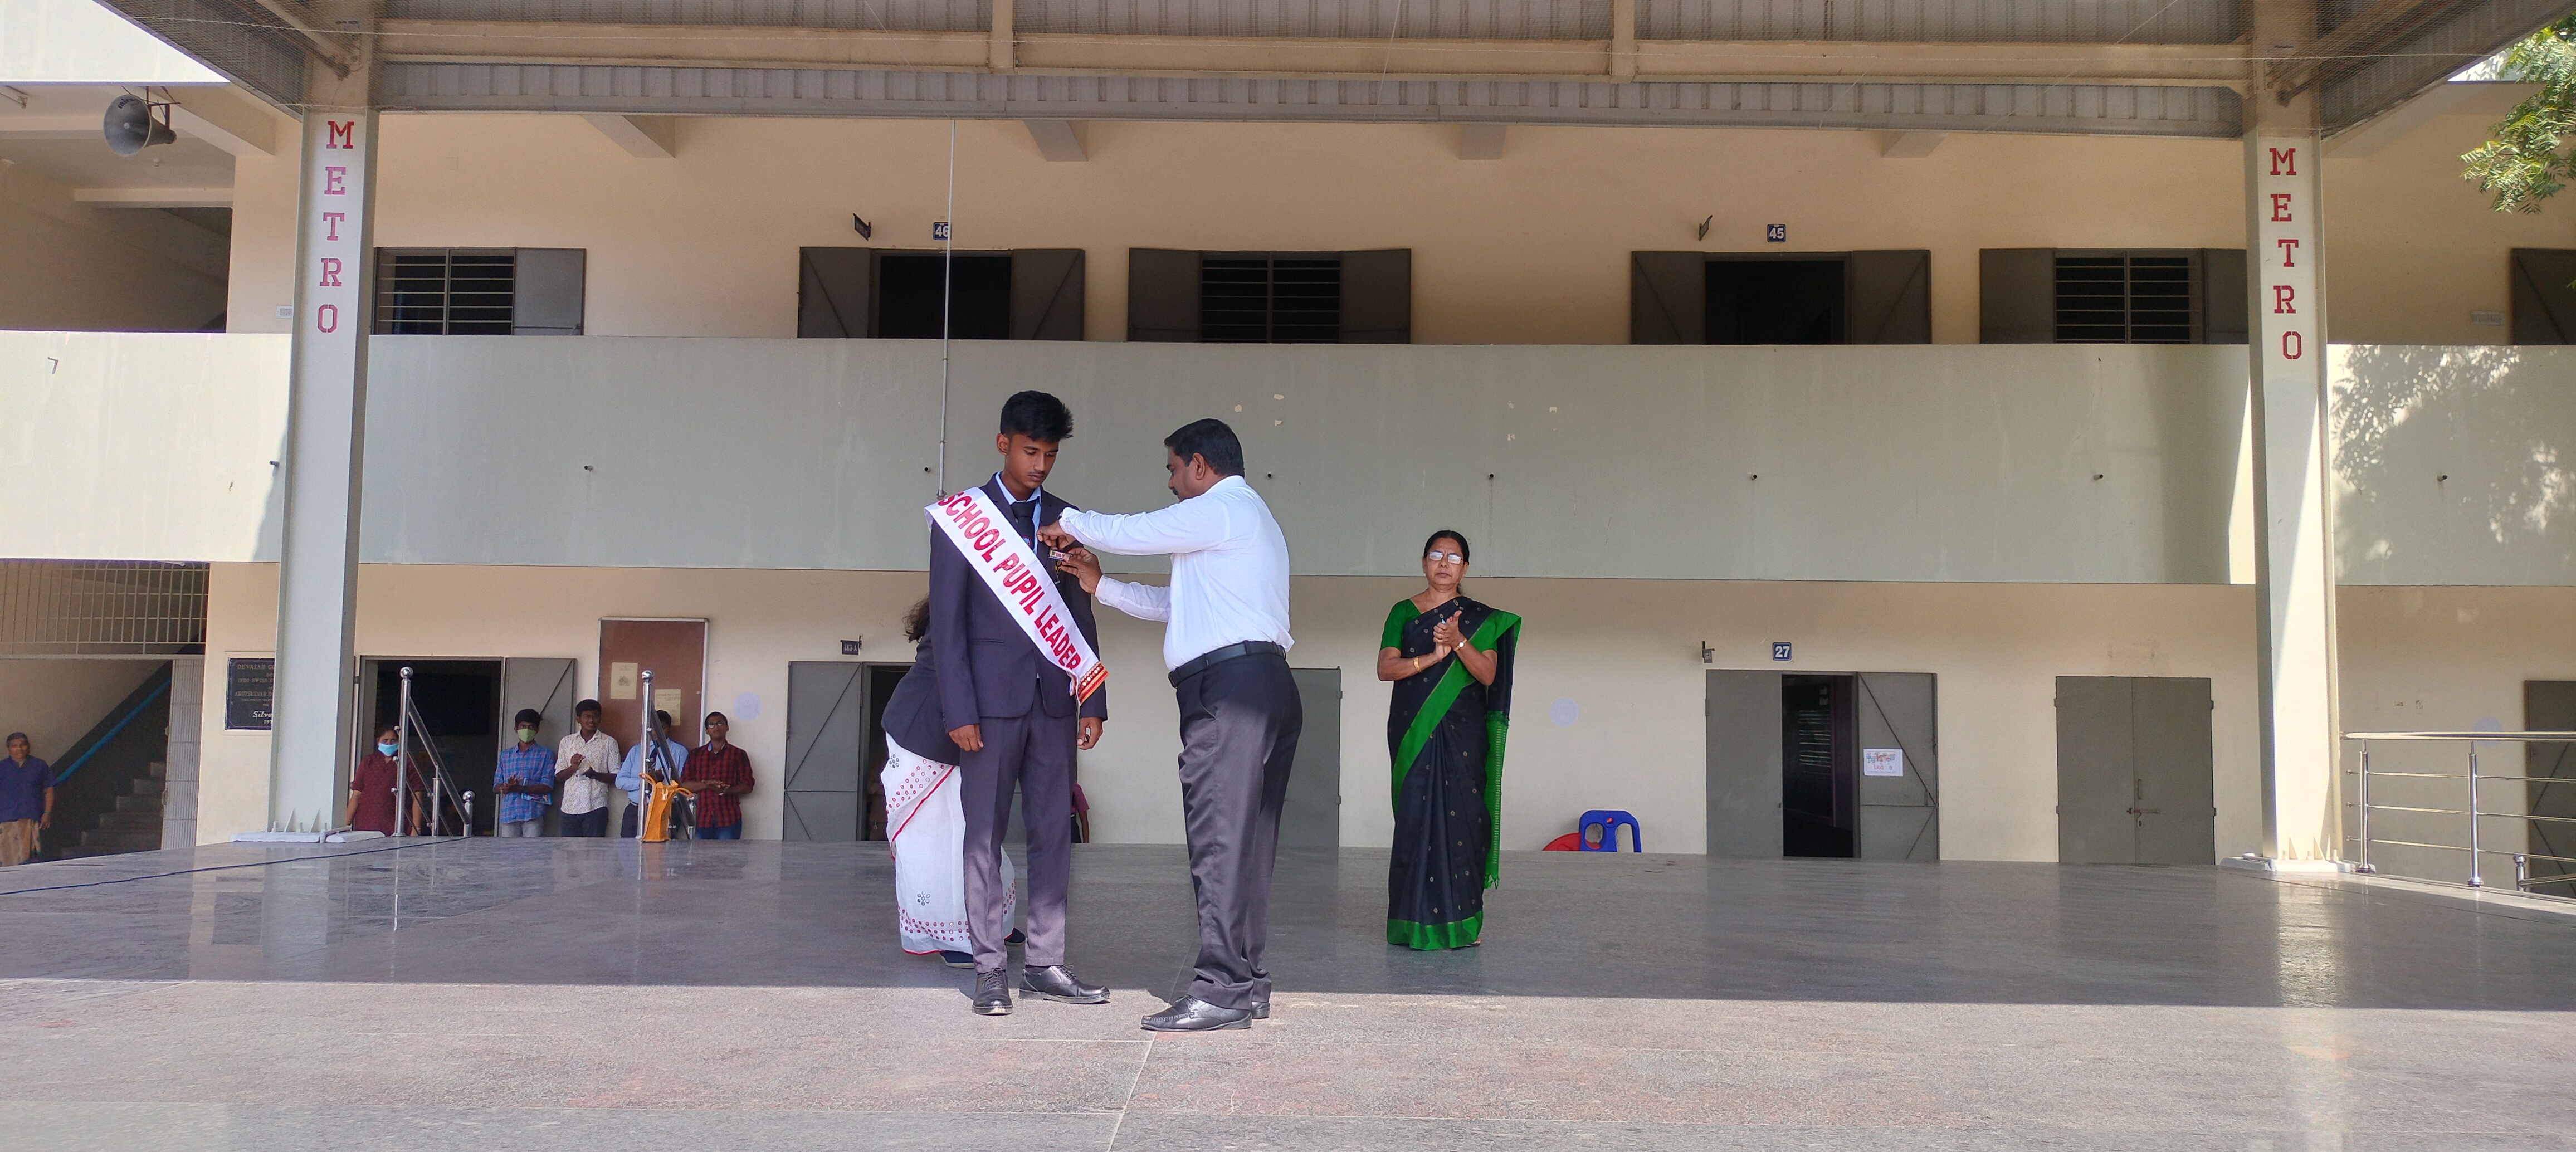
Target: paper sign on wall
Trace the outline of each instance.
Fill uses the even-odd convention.
[[[1863,775],[1869,777],[1902,777],[1904,773],[1904,754],[1902,749],[1886,748],[1869,748],[1862,751],[1862,761]]]
[[[610,667],[609,698],[620,700],[638,699],[639,683],[639,664],[632,662],[613,662]]]
[[[683,714],[683,690],[657,688],[654,692],[653,708],[658,711],[671,714],[674,724],[684,725],[689,721]]]

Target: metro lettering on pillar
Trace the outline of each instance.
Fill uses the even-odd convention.
[[[328,120],[327,123],[325,148],[337,150],[354,149],[354,121]]]

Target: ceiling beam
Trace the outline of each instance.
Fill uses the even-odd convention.
[[[1459,159],[1466,161],[1489,161],[1501,159],[1504,153],[1509,125],[1500,123],[1480,123],[1461,125],[1458,149]]]
[[[582,117],[590,124],[631,156],[644,159],[667,159],[676,157],[676,118],[664,116],[636,116],[609,114],[593,114]]]
[[[76,202],[108,207],[136,208],[207,207],[230,207],[234,201],[234,190],[229,187],[117,187],[113,188],[75,188],[71,190],[71,199]]]
[[[1029,119],[1022,122],[1038,148],[1043,159],[1052,162],[1079,162],[1088,160],[1086,129],[1081,121],[1045,119]]]
[[[164,89],[174,106],[171,115],[173,127],[181,136],[200,138],[237,157],[275,154],[278,121],[264,106],[225,87],[206,86]]]
[[[517,22],[391,20],[381,25],[381,58],[389,62],[765,68],[849,68],[1197,78],[1611,80],[1630,62],[1614,41],[1359,39],[1017,33],[1004,42],[981,30],[949,32]],[[2247,80],[2244,45],[1803,42],[1799,41],[1636,41],[1633,78],[1641,81],[1884,82],[2184,85],[2242,88]]]
[[[103,114],[21,113],[0,116],[0,137],[27,139],[101,139],[104,127]]]

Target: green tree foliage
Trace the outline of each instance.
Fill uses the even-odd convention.
[[[2562,190],[2576,174],[2576,156],[2562,150],[2562,139],[2576,132],[2576,17],[2571,17],[2532,34],[2509,50],[2504,63],[2504,75],[2538,85],[2539,90],[2490,129],[2491,140],[2460,158],[2468,165],[2462,176],[2492,195],[2495,211],[2536,213],[2542,201]]]

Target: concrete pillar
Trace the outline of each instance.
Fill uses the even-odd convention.
[[[279,591],[269,801],[270,821],[279,826],[335,822],[341,810],[352,747],[354,602],[364,433],[367,337],[372,307],[372,214],[377,124],[365,67],[343,77],[317,64],[311,69],[302,135],[295,302],[287,439],[280,472],[285,491]]]
[[[2321,158],[2313,93],[2282,102],[2268,85],[2271,56],[2294,54],[2317,38],[2314,5],[2306,0],[2259,0],[2253,7],[2256,83],[2245,101],[2249,335],[2256,561],[2263,853],[2281,867],[2314,866],[2341,856],[2337,772],[2337,680],[2331,458],[2318,189]]]

